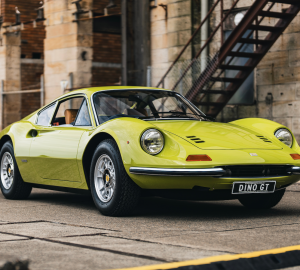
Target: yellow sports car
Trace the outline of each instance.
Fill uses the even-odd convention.
[[[134,210],[140,197],[144,195],[152,195],[176,199],[203,200],[215,200],[238,199],[244,206],[252,208],[271,208],[279,202],[284,194],[286,187],[298,181],[300,177],[300,162],[299,147],[290,130],[280,124],[264,119],[245,119],[227,123],[217,123],[203,113],[180,94],[170,91],[161,89],[137,87],[105,87],[77,90],[66,94],[20,121],[9,126],[0,133],[1,190],[6,199],[26,199],[30,194],[33,187],[65,191],[91,192],[95,204],[101,213],[105,215],[116,216],[129,214]]]

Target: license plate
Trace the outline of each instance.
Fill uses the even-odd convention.
[[[262,182],[235,182],[233,183],[232,194],[240,194],[259,193],[274,193],[276,185],[276,181],[264,181]]]

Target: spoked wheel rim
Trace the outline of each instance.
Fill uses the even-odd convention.
[[[13,183],[14,175],[14,164],[12,156],[9,152],[5,152],[1,160],[1,181],[4,188],[8,190],[9,189],[10,189]]]
[[[96,192],[99,199],[103,202],[109,202],[112,198],[114,194],[116,185],[116,179],[115,168],[113,162],[109,156],[105,154],[99,157],[96,163],[94,174],[94,183]]]

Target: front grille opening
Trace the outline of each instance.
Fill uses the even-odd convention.
[[[285,176],[289,175],[287,171],[288,168],[291,168],[291,166],[283,165],[244,165],[246,166],[240,165],[242,166],[227,166],[223,167],[226,172],[225,177],[268,177]]]

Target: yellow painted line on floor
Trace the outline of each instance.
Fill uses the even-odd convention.
[[[186,266],[195,265],[199,265],[208,264],[221,261],[226,261],[235,260],[243,258],[249,258],[258,257],[263,255],[276,254],[284,253],[290,251],[300,250],[300,245],[295,246],[285,247],[275,249],[259,251],[248,253],[233,255],[222,255],[187,261],[178,262],[163,264],[145,266],[129,268],[119,269],[114,269],[117,270],[125,270],[123,269],[130,270],[146,270],[167,269],[171,269]]]

